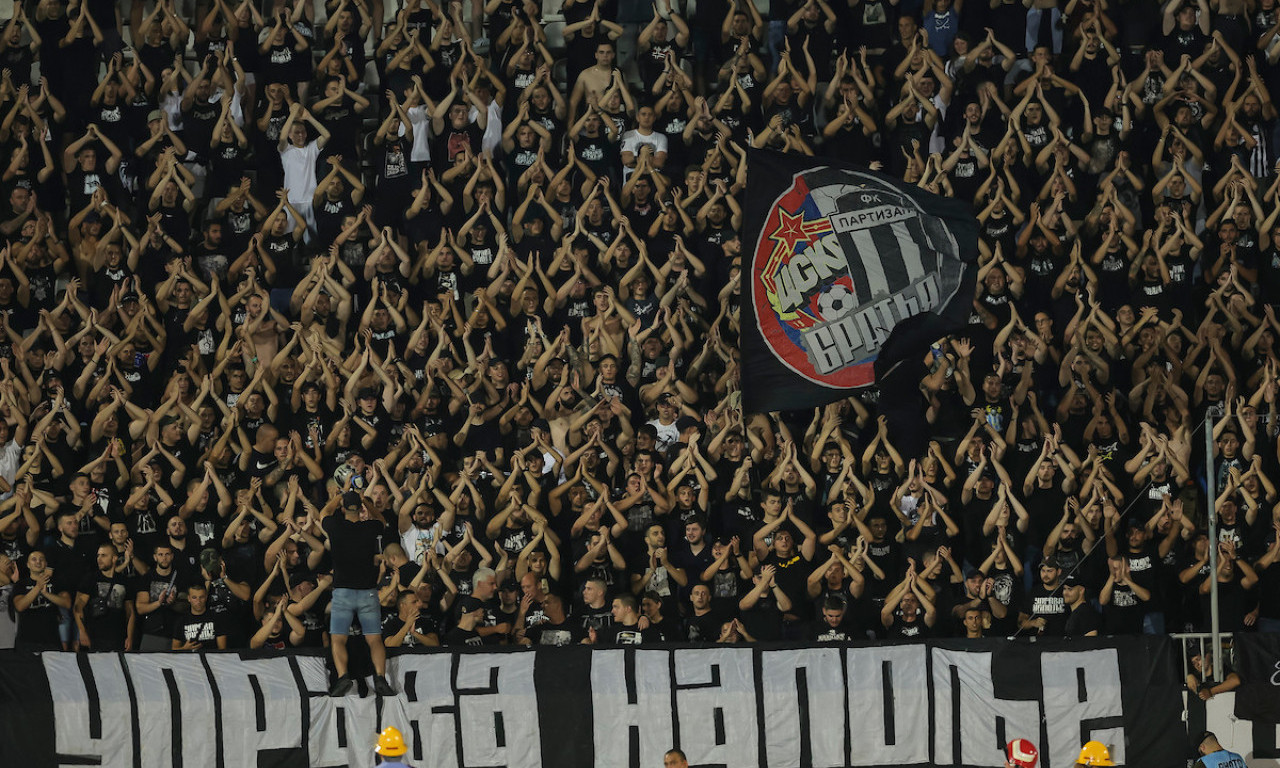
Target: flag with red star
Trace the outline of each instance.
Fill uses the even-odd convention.
[[[918,188],[837,160],[753,150],[749,153],[743,243],[749,261],[743,264],[742,327],[744,405],[751,410],[785,410],[810,407],[840,399],[850,390],[876,383],[877,373],[915,351],[920,336],[967,318],[977,255],[977,221],[961,202],[932,195]],[[901,343],[908,332],[912,343]]]

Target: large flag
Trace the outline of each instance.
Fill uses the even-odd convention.
[[[879,380],[910,355],[923,355],[931,341],[964,324],[970,311],[976,270],[978,226],[971,207],[958,200],[943,198],[878,173],[838,160],[749,150],[743,246],[747,253],[742,291],[741,335],[744,408],[753,411],[791,410],[823,405]]]
[[[1236,691],[1234,715],[1241,719],[1280,724],[1280,634],[1256,633],[1236,633],[1235,640],[1236,665],[1242,682]]]

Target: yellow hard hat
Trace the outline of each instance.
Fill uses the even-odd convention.
[[[1107,746],[1097,741],[1089,741],[1082,748],[1076,764],[1082,765],[1097,766],[1116,766],[1112,760]]]
[[[397,728],[389,726],[380,733],[375,751],[379,755],[391,757],[404,755],[407,751],[405,742],[401,733]]]

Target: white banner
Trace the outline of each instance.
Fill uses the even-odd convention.
[[[1103,741],[1119,764],[1165,768],[1183,755],[1166,736],[1179,726],[1179,684],[1165,640],[1100,641],[1078,651],[999,642],[876,646],[734,647],[623,650],[578,648],[457,653],[442,651],[399,655],[388,662],[397,696],[378,699],[365,680],[351,697],[330,698],[324,657],[222,654],[44,654],[42,664],[52,724],[40,723],[41,707],[26,713],[33,724],[21,732],[33,741],[23,768],[44,765],[40,729],[51,727],[52,765],[93,763],[108,768],[228,768],[305,765],[315,768],[373,765],[376,734],[390,724],[402,730],[409,745],[408,763],[443,768],[646,767],[661,765],[664,751],[679,746],[696,766],[783,768],[892,765],[1003,766],[1003,743],[1025,737],[1039,746],[1043,768],[1068,768],[1085,740]]]

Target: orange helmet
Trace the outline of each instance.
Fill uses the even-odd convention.
[[[1082,765],[1095,766],[1115,766],[1115,764],[1111,759],[1108,747],[1100,742],[1096,741],[1089,741],[1082,748],[1076,764]]]
[[[397,728],[389,726],[380,733],[375,751],[378,755],[393,757],[404,755],[407,751],[407,747],[401,733]]]

